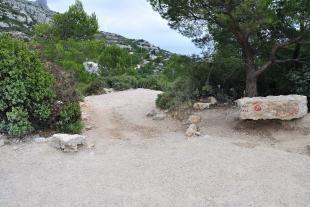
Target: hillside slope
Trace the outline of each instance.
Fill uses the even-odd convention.
[[[47,6],[46,1],[36,0],[38,1],[16,0],[0,0],[0,32],[10,32],[13,36],[25,39],[29,39],[33,34],[33,30],[32,28],[35,24],[49,22],[52,16],[55,12],[50,10]],[[155,46],[148,42],[144,40],[129,39],[120,35],[108,32],[100,31],[96,36],[97,39],[103,39],[109,45],[114,44],[121,48],[127,48],[130,52],[138,54],[142,58],[141,65],[136,66],[139,67],[145,65],[149,65],[156,70],[161,70],[164,65],[164,62],[168,60],[171,57],[172,53]]]
[[[32,26],[37,23],[41,23],[50,21],[51,17],[55,12],[52,11],[42,5],[38,1],[35,2],[23,0],[0,0],[0,31],[10,32],[12,34],[19,37],[29,38],[32,34]]]

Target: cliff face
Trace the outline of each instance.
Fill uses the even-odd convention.
[[[34,1],[20,0],[0,0],[0,31],[4,32],[8,32],[16,35],[17,36],[24,36],[26,37],[31,35],[32,31],[32,26],[38,23],[49,22],[54,12],[48,9],[46,2],[41,0],[33,2]]]

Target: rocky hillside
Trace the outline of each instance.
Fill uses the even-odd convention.
[[[18,0],[0,0],[0,31],[3,31],[11,33],[15,36],[23,37],[24,38],[29,38],[32,34],[32,26],[38,23],[46,22],[50,21],[51,17],[54,12],[48,9],[46,2],[41,0],[36,1]]]
[[[30,1],[24,0],[0,0],[0,32],[8,32],[12,34],[17,37],[25,39],[31,38],[32,34],[32,26],[38,23],[49,22],[52,16],[55,12],[50,10],[47,5],[47,1],[45,0]],[[139,68],[145,65],[149,65],[156,70],[161,70],[165,62],[171,57],[172,53],[155,46],[148,42],[144,40],[140,40],[130,39],[124,37],[116,34],[100,31],[96,36],[97,39],[104,39],[107,44],[114,44],[119,47],[128,49],[131,53],[135,53],[141,55],[141,64],[136,66]]]
[[[158,71],[161,70],[164,65],[165,62],[171,57],[172,53],[168,51],[162,49],[142,39],[139,40],[135,39],[129,39],[117,34],[101,31],[96,35],[97,40],[98,39],[104,39],[106,43],[110,45],[114,44],[121,48],[125,48],[127,49],[132,53],[136,53],[140,55],[142,60],[140,65],[136,67],[141,67],[145,65],[149,65],[153,68]]]

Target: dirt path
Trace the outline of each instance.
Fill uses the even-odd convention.
[[[183,136],[184,132],[180,124],[170,119],[162,121],[155,121],[145,116],[154,106],[154,101],[158,92],[148,90],[138,89],[99,96],[87,97],[84,111],[88,116],[92,125],[93,129],[85,133],[89,142],[96,143],[95,149],[84,149],[76,154],[65,154],[50,147],[46,144],[28,143],[0,147],[0,206],[7,207],[19,206],[24,207],[40,206],[45,207],[73,207],[153,206],[207,206],[239,207],[258,206],[281,206],[304,207],[309,206],[310,200],[310,156],[292,153],[261,146],[250,148],[242,147],[215,136],[204,136],[188,140]]]

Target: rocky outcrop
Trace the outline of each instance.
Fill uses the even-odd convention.
[[[89,62],[84,62],[83,65],[84,67],[88,72],[92,74],[100,72],[99,71],[99,65],[98,63],[87,61]]]
[[[36,24],[36,23],[40,23],[49,22],[54,12],[48,9],[46,1],[36,1],[36,2],[24,0],[0,0],[0,31],[11,32],[17,32],[22,33],[25,35],[30,36],[32,32],[32,26]]]
[[[307,104],[307,96],[291,95],[287,96],[271,96],[265,97],[245,98],[237,100],[237,103],[240,111],[239,118],[243,120],[249,119],[252,120],[266,120],[270,119],[289,120],[300,118],[306,115],[308,111]]]

